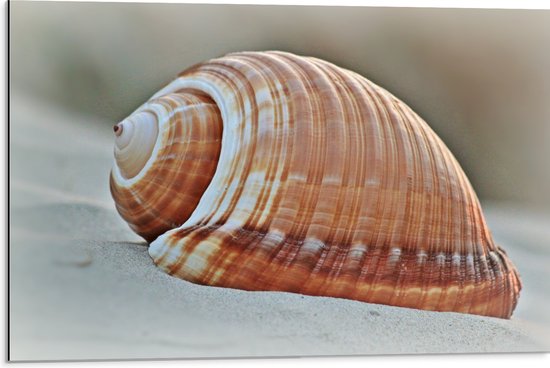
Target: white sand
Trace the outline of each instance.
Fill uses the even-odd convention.
[[[108,176],[111,164],[112,130],[108,122],[55,109],[12,93],[12,118],[10,124],[10,358],[15,360],[105,359],[330,355],[369,354],[495,352],[545,351],[550,349],[550,285],[550,217],[501,205],[484,206],[493,235],[505,248],[519,269],[525,284],[513,319],[505,320],[453,313],[428,312],[338,299],[276,292],[248,292],[195,285],[169,276],[155,267],[147,252],[146,244],[131,232],[115,211],[108,189]]]

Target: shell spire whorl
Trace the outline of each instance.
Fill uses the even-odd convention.
[[[208,61],[186,70],[141,108],[155,114],[159,123],[159,137],[149,161],[134,180],[124,181],[115,167],[111,177],[111,187],[119,212],[137,232],[152,242],[148,251],[155,263],[167,273],[195,283],[250,290],[268,290],[347,298],[367,302],[438,311],[449,311],[510,318],[518,299],[521,284],[517,271],[503,250],[494,243],[473,188],[451,152],[419,116],[387,91],[359,75],[318,59],[281,52],[243,52]],[[204,99],[195,106],[209,106],[204,114],[173,100]],[[151,232],[151,223],[163,223]],[[179,215],[178,221],[164,220]]]
[[[220,150],[222,126],[220,112],[210,98],[197,91],[186,90],[164,95],[150,101],[122,122],[115,126],[115,163],[111,175],[111,192],[114,198],[119,212],[134,231],[150,242],[159,235],[184,223],[197,205],[214,174]]]
[[[143,111],[133,115],[114,126],[115,137],[115,159],[122,176],[128,179],[136,176],[143,168],[151,155],[158,136],[158,124],[155,117],[151,112]]]

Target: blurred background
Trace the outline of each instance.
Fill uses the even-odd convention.
[[[11,92],[60,107],[68,112],[95,116],[99,129],[110,130],[113,124],[126,116],[185,68],[198,62],[234,51],[275,49],[319,57],[360,73],[388,90],[412,107],[436,131],[458,159],[483,202],[498,201],[548,212],[550,208],[550,25],[550,11],[504,10],[281,6],[198,5],[175,4],[15,2],[10,4],[10,71]]]

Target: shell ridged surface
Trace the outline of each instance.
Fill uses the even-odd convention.
[[[475,193],[455,158],[433,131],[415,112],[387,91],[355,73],[321,60],[280,52],[246,52],[227,55],[189,68],[137,111],[154,111],[159,121],[159,137],[151,159],[136,178],[124,179],[115,165],[111,177],[111,189],[120,213],[141,236],[152,242],[148,251],[157,265],[170,274],[195,283],[248,290],[272,290],[351,299],[375,303],[437,311],[451,311],[509,318],[515,307],[521,286],[518,274],[503,250],[494,243]],[[186,105],[210,106],[201,110]]]

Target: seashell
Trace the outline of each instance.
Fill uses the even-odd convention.
[[[403,102],[362,76],[319,59],[280,52],[245,52],[226,55],[191,67],[116,126],[115,162],[110,178],[111,191],[118,211],[135,232],[150,242],[149,253],[157,265],[169,274],[195,283],[247,290],[281,291],[352,299],[366,302],[437,311],[448,311],[509,318],[516,305],[521,285],[517,271],[505,253],[492,239],[475,192],[455,158],[429,126]]]

